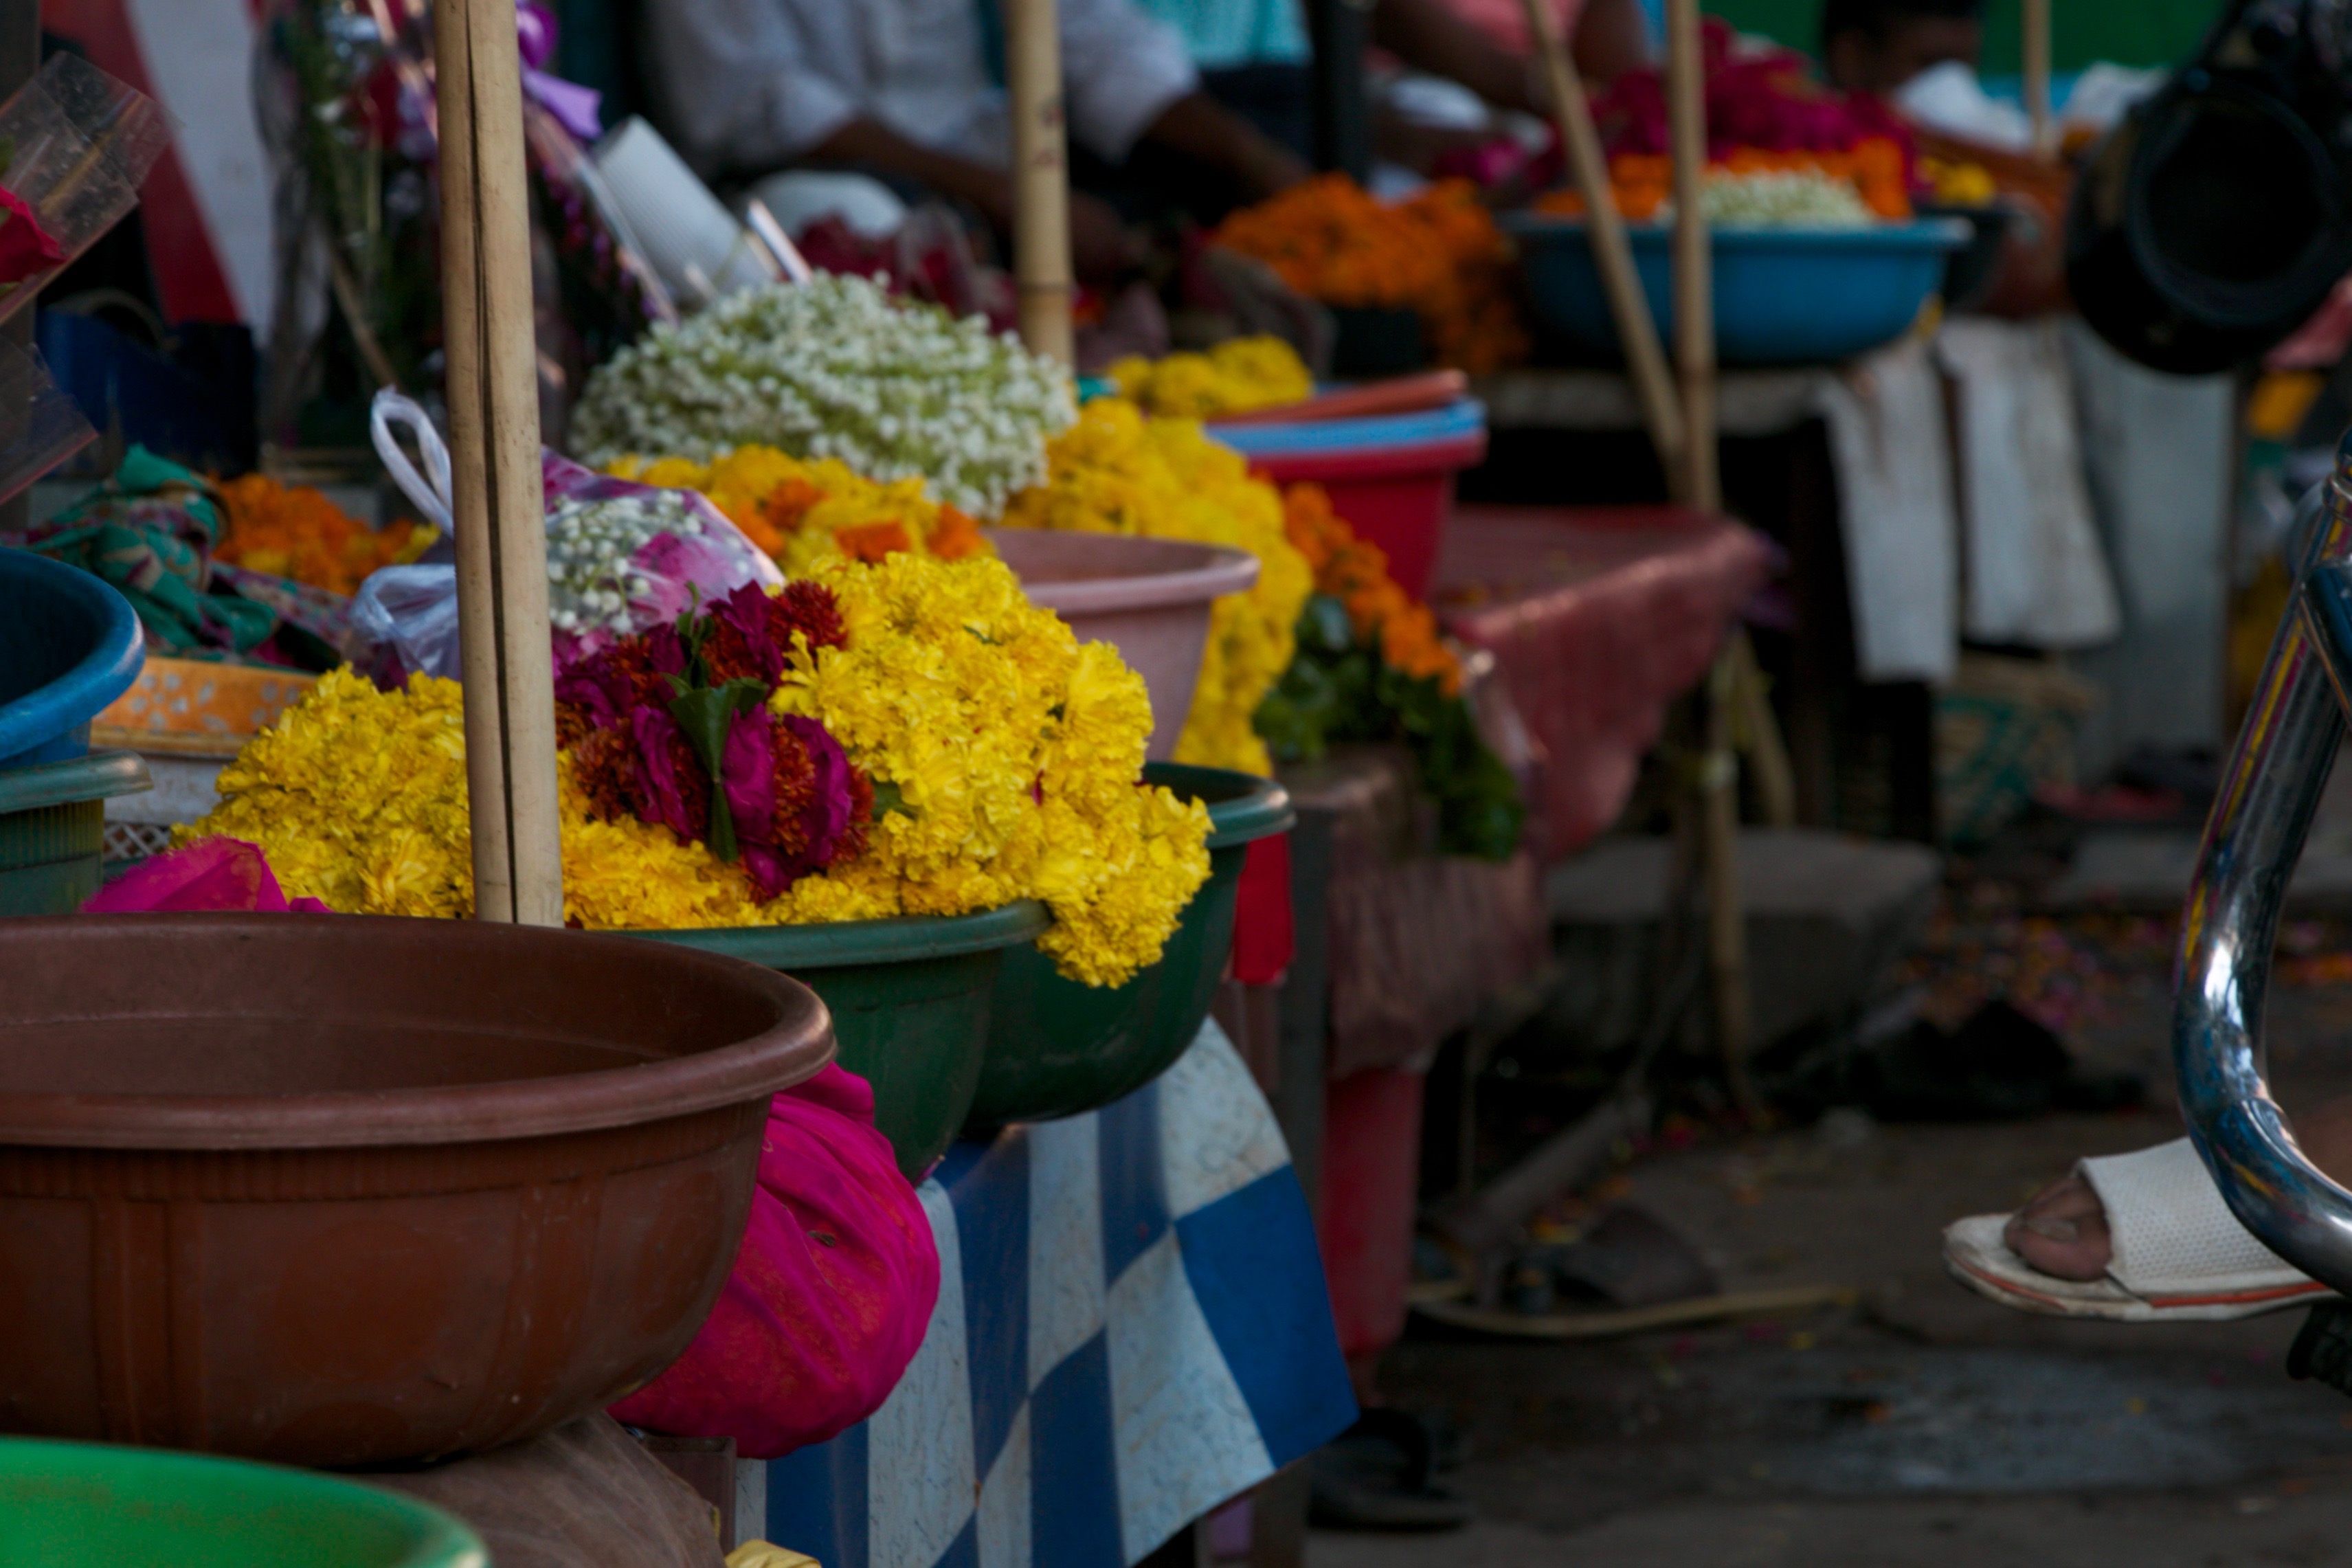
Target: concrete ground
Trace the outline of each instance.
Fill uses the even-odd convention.
[[[1459,1433],[1461,1463],[1448,1480],[1476,1501],[1481,1520],[1465,1532],[1423,1539],[1317,1534],[1307,1559],[1314,1568],[1824,1568],[1951,1563],[2042,1563],[2091,1568],[2352,1563],[2352,1398],[2283,1373],[2299,1310],[2232,1324],[2107,1327],[2019,1315],[1963,1291],[1941,1269],[1938,1230],[1954,1216],[2010,1208],[2084,1154],[2126,1151],[2178,1135],[2166,1059],[2168,1006],[2161,973],[2133,976],[2071,1040],[2089,1068],[2146,1072],[2158,1102],[2129,1113],[1971,1126],[1872,1126],[1853,1119],[1654,1157],[1630,1169],[1631,1195],[1701,1245],[1730,1289],[1826,1283],[1851,1289],[1853,1303],[1795,1318],[1589,1342],[1446,1342],[1423,1331],[1389,1354],[1380,1382],[1391,1401],[1439,1417]],[[2352,1089],[2352,986],[2337,982],[2274,992],[2270,1017],[2277,1082],[2289,1109]]]

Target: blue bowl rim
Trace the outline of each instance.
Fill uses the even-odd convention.
[[[0,580],[14,576],[40,592],[51,592],[79,600],[99,611],[100,628],[95,647],[65,674],[21,697],[0,703],[0,758],[12,757],[41,746],[90,721],[133,685],[144,660],[143,636],[137,615],[128,599],[100,577],[24,549],[0,549]]]
[[[1712,226],[1710,236],[1715,250],[1778,251],[1823,250],[1846,253],[1951,251],[1968,244],[1974,227],[1963,217],[1934,217],[1855,227],[1742,225]],[[1498,226],[1517,238],[1549,239],[1584,235],[1586,226],[1583,218],[1522,210],[1497,214]],[[1636,250],[1663,250],[1674,233],[1670,224],[1626,224],[1630,242]]]
[[[1354,418],[1223,426],[1213,422],[1204,426],[1210,437],[1248,457],[1274,457],[1308,453],[1322,454],[1360,448],[1383,450],[1433,445],[1479,436],[1486,428],[1486,406],[1475,397],[1463,397],[1441,409]]]

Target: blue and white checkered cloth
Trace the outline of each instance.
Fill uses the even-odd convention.
[[[864,1425],[766,1467],[764,1520],[738,1520],[829,1568],[1128,1568],[1190,1522],[1346,1428],[1357,1411],[1336,1338],[1310,1216],[1273,1114],[1232,1045],[1212,1021],[1182,1058],[1155,1083],[1097,1113],[1005,1131],[991,1143],[958,1145],[921,1189],[942,1257],[941,1294],[923,1346],[887,1404]]]

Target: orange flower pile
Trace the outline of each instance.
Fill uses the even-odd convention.
[[[1446,697],[1459,694],[1462,677],[1458,659],[1440,637],[1430,608],[1408,596],[1390,575],[1384,552],[1357,536],[1351,527],[1333,511],[1327,491],[1317,484],[1293,484],[1285,492],[1286,529],[1292,545],[1307,556],[1315,572],[1317,591],[1342,603],[1359,642],[1376,644],[1384,664],[1408,677],[1436,679]]]
[[[1906,221],[1914,216],[1903,151],[1891,138],[1865,137],[1843,153],[1800,150],[1779,152],[1742,147],[1708,165],[1709,170],[1737,176],[1762,173],[1811,173],[1849,183],[1874,215],[1886,221]],[[1611,160],[1611,185],[1620,214],[1630,222],[1654,220],[1672,197],[1673,165],[1670,156],[1622,153]],[[1539,211],[1580,217],[1586,208],[1580,192],[1570,186],[1547,193],[1535,204]]]
[[[354,594],[362,581],[376,569],[410,561],[434,535],[404,521],[379,531],[349,515],[316,488],[286,486],[265,475],[257,473],[219,484],[225,521],[224,537],[212,552],[220,561],[341,595]]]
[[[1474,186],[1464,179],[1441,182],[1396,205],[1381,204],[1344,174],[1319,176],[1229,217],[1215,234],[1215,243],[1265,262],[1295,290],[1338,307],[1412,309],[1421,316],[1439,361],[1476,374],[1497,368],[1525,354],[1528,342],[1509,291],[1509,249]]]

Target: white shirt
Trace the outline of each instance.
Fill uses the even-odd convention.
[[[706,173],[768,169],[798,158],[853,119],[868,118],[918,144],[1002,167],[1009,162],[1009,130],[1003,90],[991,78],[978,7],[999,0],[654,0],[647,12],[652,73],[687,157]],[[1074,139],[1108,161],[1120,162],[1159,114],[1198,85],[1181,38],[1127,0],[1060,0],[1067,120]]]

